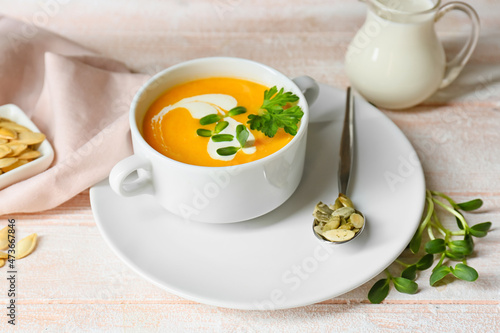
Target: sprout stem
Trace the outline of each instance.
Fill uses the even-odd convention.
[[[442,265],[443,262],[445,258],[445,253],[443,253],[442,252],[441,257],[438,263],[435,267],[434,269],[435,269]]]
[[[446,205],[442,203],[438,200],[433,198],[433,201],[442,207],[455,216],[459,219],[464,229],[468,229],[469,227],[463,216],[460,213]]]
[[[406,268],[407,268],[412,265],[408,264],[407,264],[398,259],[396,259],[395,262]]]
[[[457,203],[455,201],[445,194],[441,192],[437,191],[431,191],[432,194],[443,198],[447,200],[453,208],[457,209],[458,207]]]

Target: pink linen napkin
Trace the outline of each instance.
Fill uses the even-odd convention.
[[[18,105],[32,120],[45,135],[54,148],[55,154],[54,162],[47,170],[24,181],[12,185],[0,191],[0,215],[23,212],[36,212],[56,207],[106,177],[115,163],[133,152],[129,138],[128,109],[134,94],[147,79],[147,75],[130,73],[124,65],[113,60],[100,57],[89,51],[59,36],[10,18],[0,16],[0,105],[12,103]]]

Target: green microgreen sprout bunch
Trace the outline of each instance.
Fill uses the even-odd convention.
[[[426,230],[429,238],[424,247],[426,254],[411,264],[396,260],[403,268],[401,276],[394,276],[386,268],[385,272],[387,277],[376,282],[369,291],[368,298],[371,303],[380,303],[387,297],[392,283],[397,291],[409,294],[415,294],[418,289],[418,285],[415,281],[418,272],[430,268],[437,259],[438,261],[431,273],[429,284],[433,286],[450,274],[461,280],[473,282],[479,277],[476,270],[467,264],[467,257],[474,252],[474,242],[473,237],[485,237],[492,225],[490,221],[469,226],[461,211],[472,211],[482,207],[482,199],[476,199],[462,203],[457,203],[446,195],[440,192],[426,190],[426,208],[421,223],[409,245],[410,252],[417,255],[420,250],[423,235]],[[456,218],[458,230],[453,231],[443,226],[436,212],[436,207],[440,207],[447,213],[451,214]],[[455,266],[452,262],[458,262]]]
[[[303,115],[303,111],[299,106],[295,105],[299,98],[291,92],[284,92],[283,88],[279,90],[274,86],[264,92],[264,100],[257,115],[249,114],[247,123],[252,130],[257,130],[262,132],[269,137],[274,137],[279,128],[283,128],[285,132],[295,136],[298,129],[298,124]],[[229,124],[224,118],[233,117],[247,112],[246,107],[238,106],[228,111],[226,115],[214,114],[210,114],[200,119],[200,124],[205,125],[216,124],[214,130],[202,128],[197,130],[198,136],[211,138],[215,142],[229,142],[234,140],[233,134],[220,134]],[[236,138],[239,143],[239,147],[233,146],[224,147],[217,149],[217,153],[222,156],[228,156],[236,154],[239,150],[248,146],[248,142],[249,132],[245,125],[241,124],[236,127]]]

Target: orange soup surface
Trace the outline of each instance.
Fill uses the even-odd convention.
[[[257,160],[274,153],[286,145],[294,137],[280,128],[273,138],[269,138],[262,132],[250,129],[247,123],[249,114],[257,114],[263,101],[264,92],[268,87],[246,80],[231,78],[210,78],[193,81],[173,87],[167,91],[152,104],[146,114],[143,124],[143,137],[155,150],[172,159],[189,164],[203,166],[226,166],[242,164]],[[198,129],[210,130],[213,134],[217,124],[200,125],[200,118],[209,114],[218,114],[224,117],[231,108],[238,106],[246,107],[246,113],[230,117],[225,117],[218,122],[226,121],[230,124],[222,131],[216,134],[234,134],[234,141],[214,142],[211,137],[204,137],[197,134]],[[245,125],[250,134],[247,143],[243,148],[236,139],[235,127],[241,124]],[[216,149],[230,146],[240,148],[234,155],[226,156],[219,155]]]

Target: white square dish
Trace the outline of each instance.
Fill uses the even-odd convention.
[[[39,146],[38,150],[41,154],[41,156],[34,160],[26,164],[0,175],[0,190],[8,186],[31,177],[47,169],[53,161],[54,156],[54,152],[52,147],[48,140],[44,140]],[[13,104],[8,104],[6,105],[0,106],[0,117],[8,119],[28,128],[34,132],[41,132],[36,126],[20,108]]]

